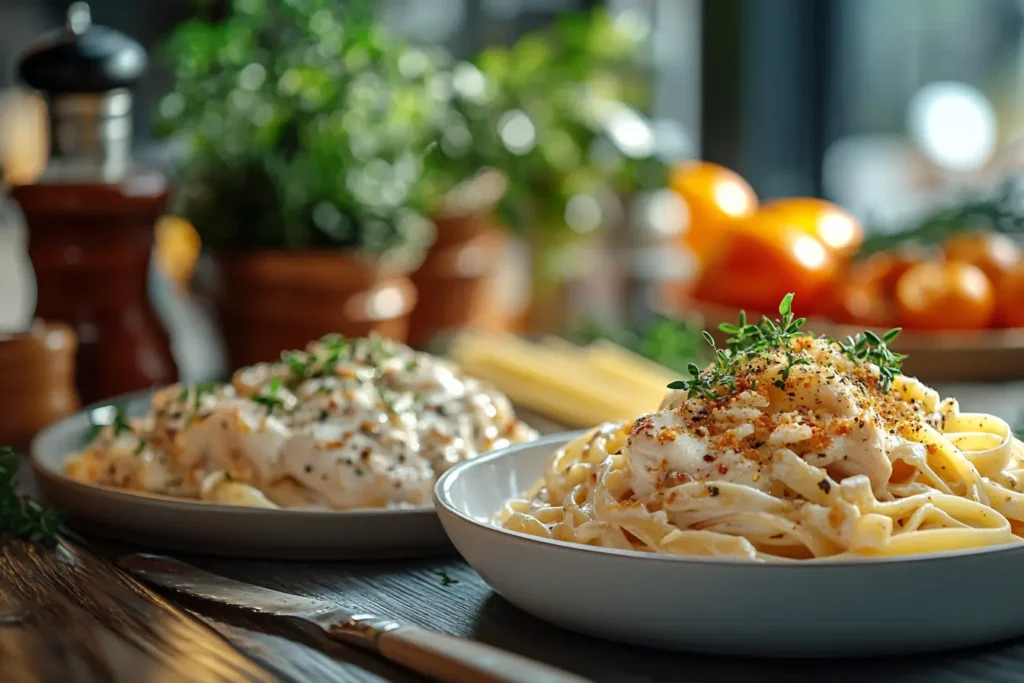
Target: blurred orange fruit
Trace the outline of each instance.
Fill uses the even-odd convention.
[[[1003,274],[999,282],[996,295],[997,307],[997,324],[1006,327],[1024,327],[1024,261],[1019,261]]]
[[[852,277],[859,282],[876,284],[885,297],[892,300],[895,296],[896,286],[898,281],[906,271],[915,265],[927,260],[927,254],[919,249],[911,248],[902,248],[874,254],[854,265]]]
[[[815,198],[798,197],[773,200],[764,204],[760,211],[781,213],[786,216],[787,221],[803,229],[820,240],[824,245],[842,257],[851,257],[862,244],[864,235],[860,223],[850,214],[840,207],[830,202]]]
[[[816,311],[827,318],[836,322],[877,327],[891,325],[894,319],[890,301],[876,282],[865,282],[853,280],[846,280],[837,284],[821,295],[821,305]]]
[[[976,266],[985,272],[991,282],[997,286],[1001,277],[1021,260],[1021,250],[1013,239],[1005,234],[990,232],[969,232],[954,235],[943,244],[943,252],[948,259],[962,261]]]
[[[788,221],[785,216],[759,212],[751,218],[731,224],[724,232],[724,238],[710,250],[694,288],[694,295],[701,300],[751,309],[758,312],[776,311],[779,301],[789,292],[795,293],[794,311],[804,314],[811,312],[820,293],[834,280],[837,269],[835,257],[819,240]]]
[[[992,284],[981,269],[971,264],[959,261],[934,262],[930,261],[916,264],[910,268],[899,278],[896,288],[896,297],[899,324],[912,329],[956,329],[961,330],[985,328],[992,323],[995,311],[995,296]]]
[[[751,217],[757,209],[758,202],[755,192],[743,178],[731,170],[709,162],[693,162],[675,167],[670,173],[669,186],[685,200],[689,208],[690,224],[684,235],[684,242],[691,250],[701,261],[722,236],[724,225],[736,220]]]

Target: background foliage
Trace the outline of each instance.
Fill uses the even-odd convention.
[[[184,138],[186,146],[177,210],[194,224],[207,246],[216,250],[338,247],[355,249],[374,257],[397,255],[411,261],[431,242],[433,226],[421,216],[439,205],[451,189],[486,169],[500,169],[508,183],[500,208],[510,228],[524,232],[561,230],[572,197],[588,197],[592,205],[641,188],[663,186],[665,165],[658,159],[653,130],[639,111],[649,95],[631,70],[641,67],[642,32],[601,12],[566,16],[549,29],[525,36],[510,48],[492,47],[469,62],[457,62],[441,49],[410,47],[386,32],[374,18],[372,3],[325,0],[236,0],[228,16],[218,21],[206,16],[180,25],[164,48],[175,69],[176,87],[159,105],[159,130]],[[588,229],[606,223],[604,213]]]

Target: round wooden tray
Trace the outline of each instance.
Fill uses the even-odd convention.
[[[916,377],[927,383],[968,381],[981,382],[994,382],[1024,379],[1024,328],[971,331],[918,331],[904,330],[891,346],[894,351],[909,355],[902,366],[904,374]],[[735,323],[740,309],[690,299],[684,304],[674,306],[663,312],[674,317],[696,314],[702,318],[705,326],[719,342],[726,336],[718,330],[718,325],[724,322]],[[836,323],[823,318],[809,317],[804,329],[836,339],[844,339],[863,331],[864,327]],[[748,310],[746,315],[751,323],[760,319],[761,313]],[[880,334],[888,329],[868,328]]]

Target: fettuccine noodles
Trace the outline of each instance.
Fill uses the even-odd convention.
[[[913,378],[897,375],[886,393],[880,386],[878,367],[850,360],[833,341],[803,336],[741,366],[734,392],[710,397],[671,391],[659,410],[630,423],[607,423],[568,444],[553,455],[541,480],[521,497],[507,502],[496,521],[506,529],[571,543],[679,555],[775,560],[907,555],[1020,543],[1024,520],[1024,449],[1003,420],[988,414],[962,413],[953,399],[940,400],[938,394]]]

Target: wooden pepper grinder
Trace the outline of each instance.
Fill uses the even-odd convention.
[[[12,188],[12,194],[21,206],[27,222],[28,250],[38,284],[37,316],[48,321],[62,321],[73,327],[78,339],[76,386],[83,402],[88,403],[130,391],[175,381],[177,374],[166,331],[150,304],[146,286],[155,222],[164,213],[169,197],[169,184],[161,173],[135,165],[131,159],[131,88],[146,71],[147,55],[139,44],[119,32],[92,24],[87,4],[78,1],[70,6],[66,27],[40,38],[23,55],[18,68],[22,80],[45,95],[48,105],[50,158],[43,174],[35,183]]]

